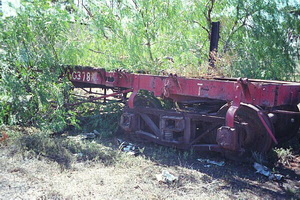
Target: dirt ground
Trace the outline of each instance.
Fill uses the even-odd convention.
[[[140,142],[135,144],[140,148],[142,153],[136,157],[118,150],[111,139],[112,143],[102,143],[113,151],[119,151],[119,157],[113,164],[108,165],[95,161],[74,161],[69,169],[62,169],[60,165],[42,156],[24,157],[21,153],[13,152],[9,146],[3,145],[0,149],[0,199],[99,199],[220,199],[300,199],[300,158],[296,156],[286,167],[275,167],[271,165],[271,170],[285,176],[283,181],[273,181],[256,172],[251,163],[240,163],[224,159],[220,155],[212,153],[195,153],[185,152],[153,144]],[[177,177],[178,181],[170,183],[164,183],[157,180],[156,175],[161,173],[167,171]],[[215,161],[225,161],[224,167],[197,161],[197,158],[208,159]],[[101,143],[101,138],[95,142]]]

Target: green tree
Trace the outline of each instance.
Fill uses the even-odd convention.
[[[297,38],[299,34],[299,4],[291,4],[289,0],[276,0],[271,2],[258,0],[205,0],[201,1],[193,0],[114,0],[108,1],[90,0],[78,7],[73,1],[54,0],[30,1],[22,1],[22,6],[17,16],[0,20],[1,31],[0,36],[0,123],[13,123],[43,126],[48,125],[57,130],[68,124],[74,124],[76,116],[64,106],[69,100],[69,92],[70,86],[66,78],[62,75],[66,65],[86,65],[105,68],[111,70],[120,68],[135,72],[142,70],[154,74],[169,72],[185,75],[196,76],[213,72],[218,74],[235,77],[240,76],[252,78],[277,79],[290,80],[296,71],[298,51],[297,42],[289,40],[290,36]],[[210,69],[208,64],[210,30],[212,21],[221,21],[221,35],[217,57],[216,69]]]
[[[295,25],[296,19],[292,17],[291,13],[285,11],[290,7],[289,0],[283,1],[244,1],[236,0],[231,2],[231,6],[227,8],[233,10],[231,15],[229,16],[230,20],[223,21],[223,26],[227,27],[227,32],[223,38],[224,45],[223,52],[232,56],[230,71],[234,76],[246,76],[250,78],[276,79],[291,80],[296,70],[296,62],[295,58],[291,53],[294,49],[292,42],[288,38],[289,31],[296,29]]]
[[[0,21],[2,30],[0,34],[1,53],[0,75],[1,73],[0,86],[1,90],[0,99],[0,109],[1,123],[7,123],[27,125],[49,125],[56,129],[58,129],[65,125],[65,115],[63,106],[68,86],[64,77],[60,77],[63,71],[60,57],[63,45],[67,42],[68,23],[68,14],[64,11],[55,8],[46,1],[33,1],[31,2],[23,2],[23,7],[16,17],[6,18]]]

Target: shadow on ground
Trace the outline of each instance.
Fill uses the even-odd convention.
[[[283,180],[277,181],[270,180],[266,177],[256,172],[253,166],[254,161],[246,163],[226,159],[220,154],[213,152],[195,152],[178,150],[173,148],[161,146],[156,144],[145,142],[120,135],[117,136],[136,145],[141,149],[143,149],[143,155],[147,159],[154,161],[159,165],[170,167],[182,167],[196,171],[206,175],[201,177],[201,181],[208,184],[216,180],[221,180],[227,184],[214,188],[215,191],[225,190],[229,190],[233,193],[228,198],[236,198],[236,195],[242,191],[252,194],[257,197],[258,196],[264,199],[300,199],[300,174],[287,167],[281,166],[275,166],[274,162],[269,161],[267,164],[269,168],[272,172],[281,174],[284,176]],[[203,159],[207,159],[218,162],[222,161],[226,162],[224,166],[219,166],[198,161],[199,158]],[[187,174],[183,174],[183,176],[189,176],[188,178],[194,182],[193,177]]]

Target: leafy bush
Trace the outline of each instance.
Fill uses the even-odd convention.
[[[66,119],[67,111],[64,107],[65,102],[70,88],[65,77],[61,76],[64,70],[60,64],[61,62],[60,56],[62,49],[58,48],[67,42],[68,22],[68,14],[64,11],[54,8],[44,1],[34,1],[31,3],[24,3],[24,8],[20,11],[16,17],[11,17],[0,20],[0,24],[3,30],[0,34],[0,39],[2,51],[0,66],[0,88],[1,92],[0,97],[0,122],[8,124],[37,125],[49,127],[55,130],[60,129],[66,125]]]
[[[140,70],[155,74],[170,72],[182,75],[198,76],[202,74],[213,74],[231,76],[241,76],[253,78],[280,79],[291,80],[296,71],[297,58],[299,47],[293,47],[295,41],[290,41],[291,35],[297,37],[299,27],[298,16],[292,13],[292,9],[298,9],[298,5],[291,5],[289,0],[281,1],[277,0],[272,2],[243,0],[223,1],[184,1],[178,0],[170,1],[158,0],[150,1],[144,0],[109,1],[89,0],[82,10],[71,1],[30,0],[32,1],[22,1],[22,6],[14,17],[0,18],[0,92],[0,123],[9,124],[32,125],[59,131],[70,125],[77,126],[77,112],[71,111],[64,105],[73,101],[69,96],[71,86],[64,74],[66,65],[81,65],[103,67],[109,70],[120,68],[136,72]],[[221,21],[221,36],[218,50],[216,67],[212,69],[208,64],[210,30],[212,21]]]
[[[87,132],[91,132],[94,130],[96,130],[100,132],[102,136],[106,137],[108,136],[112,136],[113,133],[115,133],[118,127],[119,121],[123,106],[119,103],[109,103],[105,105],[86,104],[81,106],[82,107],[77,108],[77,110],[84,110],[84,112],[80,112],[80,116],[78,116],[78,124],[81,130]]]

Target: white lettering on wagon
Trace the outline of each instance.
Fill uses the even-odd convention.
[[[201,86],[203,86],[203,84],[201,83],[197,83],[198,87],[199,87],[198,90],[198,96],[202,95],[201,94]]]
[[[72,74],[72,79],[74,80],[89,81],[87,82],[91,81],[91,73],[89,72],[81,71],[83,72],[79,71],[73,71]]]

